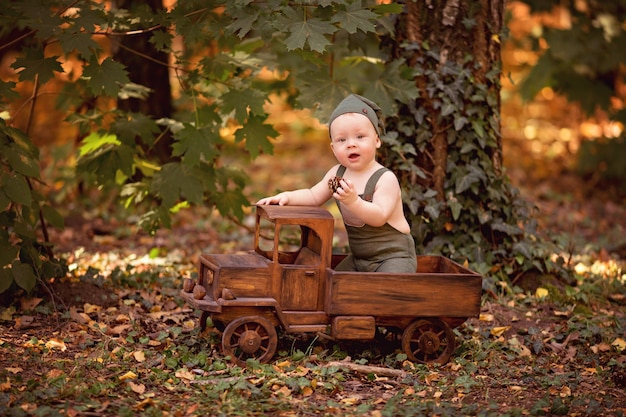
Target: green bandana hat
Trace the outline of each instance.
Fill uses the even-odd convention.
[[[339,103],[339,104],[332,113],[329,119],[328,124],[329,130],[332,123],[338,116],[348,113],[359,113],[365,115],[370,121],[375,128],[379,136],[380,137],[385,135],[385,129],[382,117],[382,110],[376,103],[366,98],[356,94],[351,94]]]

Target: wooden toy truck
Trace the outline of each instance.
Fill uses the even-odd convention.
[[[479,315],[482,287],[481,276],[442,256],[417,256],[417,272],[400,274],[380,273],[340,272],[333,269],[346,255],[332,253],[334,218],[326,209],[317,207],[267,205],[256,207],[256,220],[254,250],[244,254],[202,254],[199,263],[198,280],[185,279],[181,295],[189,305],[201,311],[200,325],[204,329],[208,316],[217,328],[222,329],[222,352],[242,367],[250,357],[263,363],[271,360],[276,351],[279,327],[286,333],[316,333],[335,340],[373,340],[379,327],[401,334],[401,348],[411,361],[446,363],[455,350],[456,344],[452,329],[466,320]]]

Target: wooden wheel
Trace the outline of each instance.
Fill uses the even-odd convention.
[[[448,324],[439,319],[431,318],[433,319],[419,319],[411,323],[404,331],[402,337],[402,349],[407,355],[410,361],[422,363],[434,363],[445,364],[449,359],[453,353],[456,347],[456,341],[452,330]]]
[[[234,320],[227,325],[222,336],[222,349],[225,356],[230,356],[233,362],[242,367],[245,367],[247,359],[255,359],[262,363],[267,363],[274,355],[276,350],[278,337],[275,328],[269,320],[260,316],[250,316],[248,317],[241,317]]]

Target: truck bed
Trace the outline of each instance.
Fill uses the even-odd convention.
[[[479,315],[482,289],[482,277],[443,256],[417,256],[418,266],[415,274],[362,273],[358,272],[338,272],[328,268],[326,287],[325,310],[331,316],[342,315],[363,316],[372,315],[380,317],[474,317]]]

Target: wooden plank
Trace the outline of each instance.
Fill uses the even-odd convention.
[[[376,330],[375,324],[375,320],[373,316],[340,316],[332,318],[331,336],[337,339],[350,340],[369,340],[374,338]]]
[[[404,274],[337,272],[329,270],[325,309],[329,315],[359,315],[433,317],[472,317],[479,315],[482,284],[481,276],[474,274],[452,274],[438,273]]]

